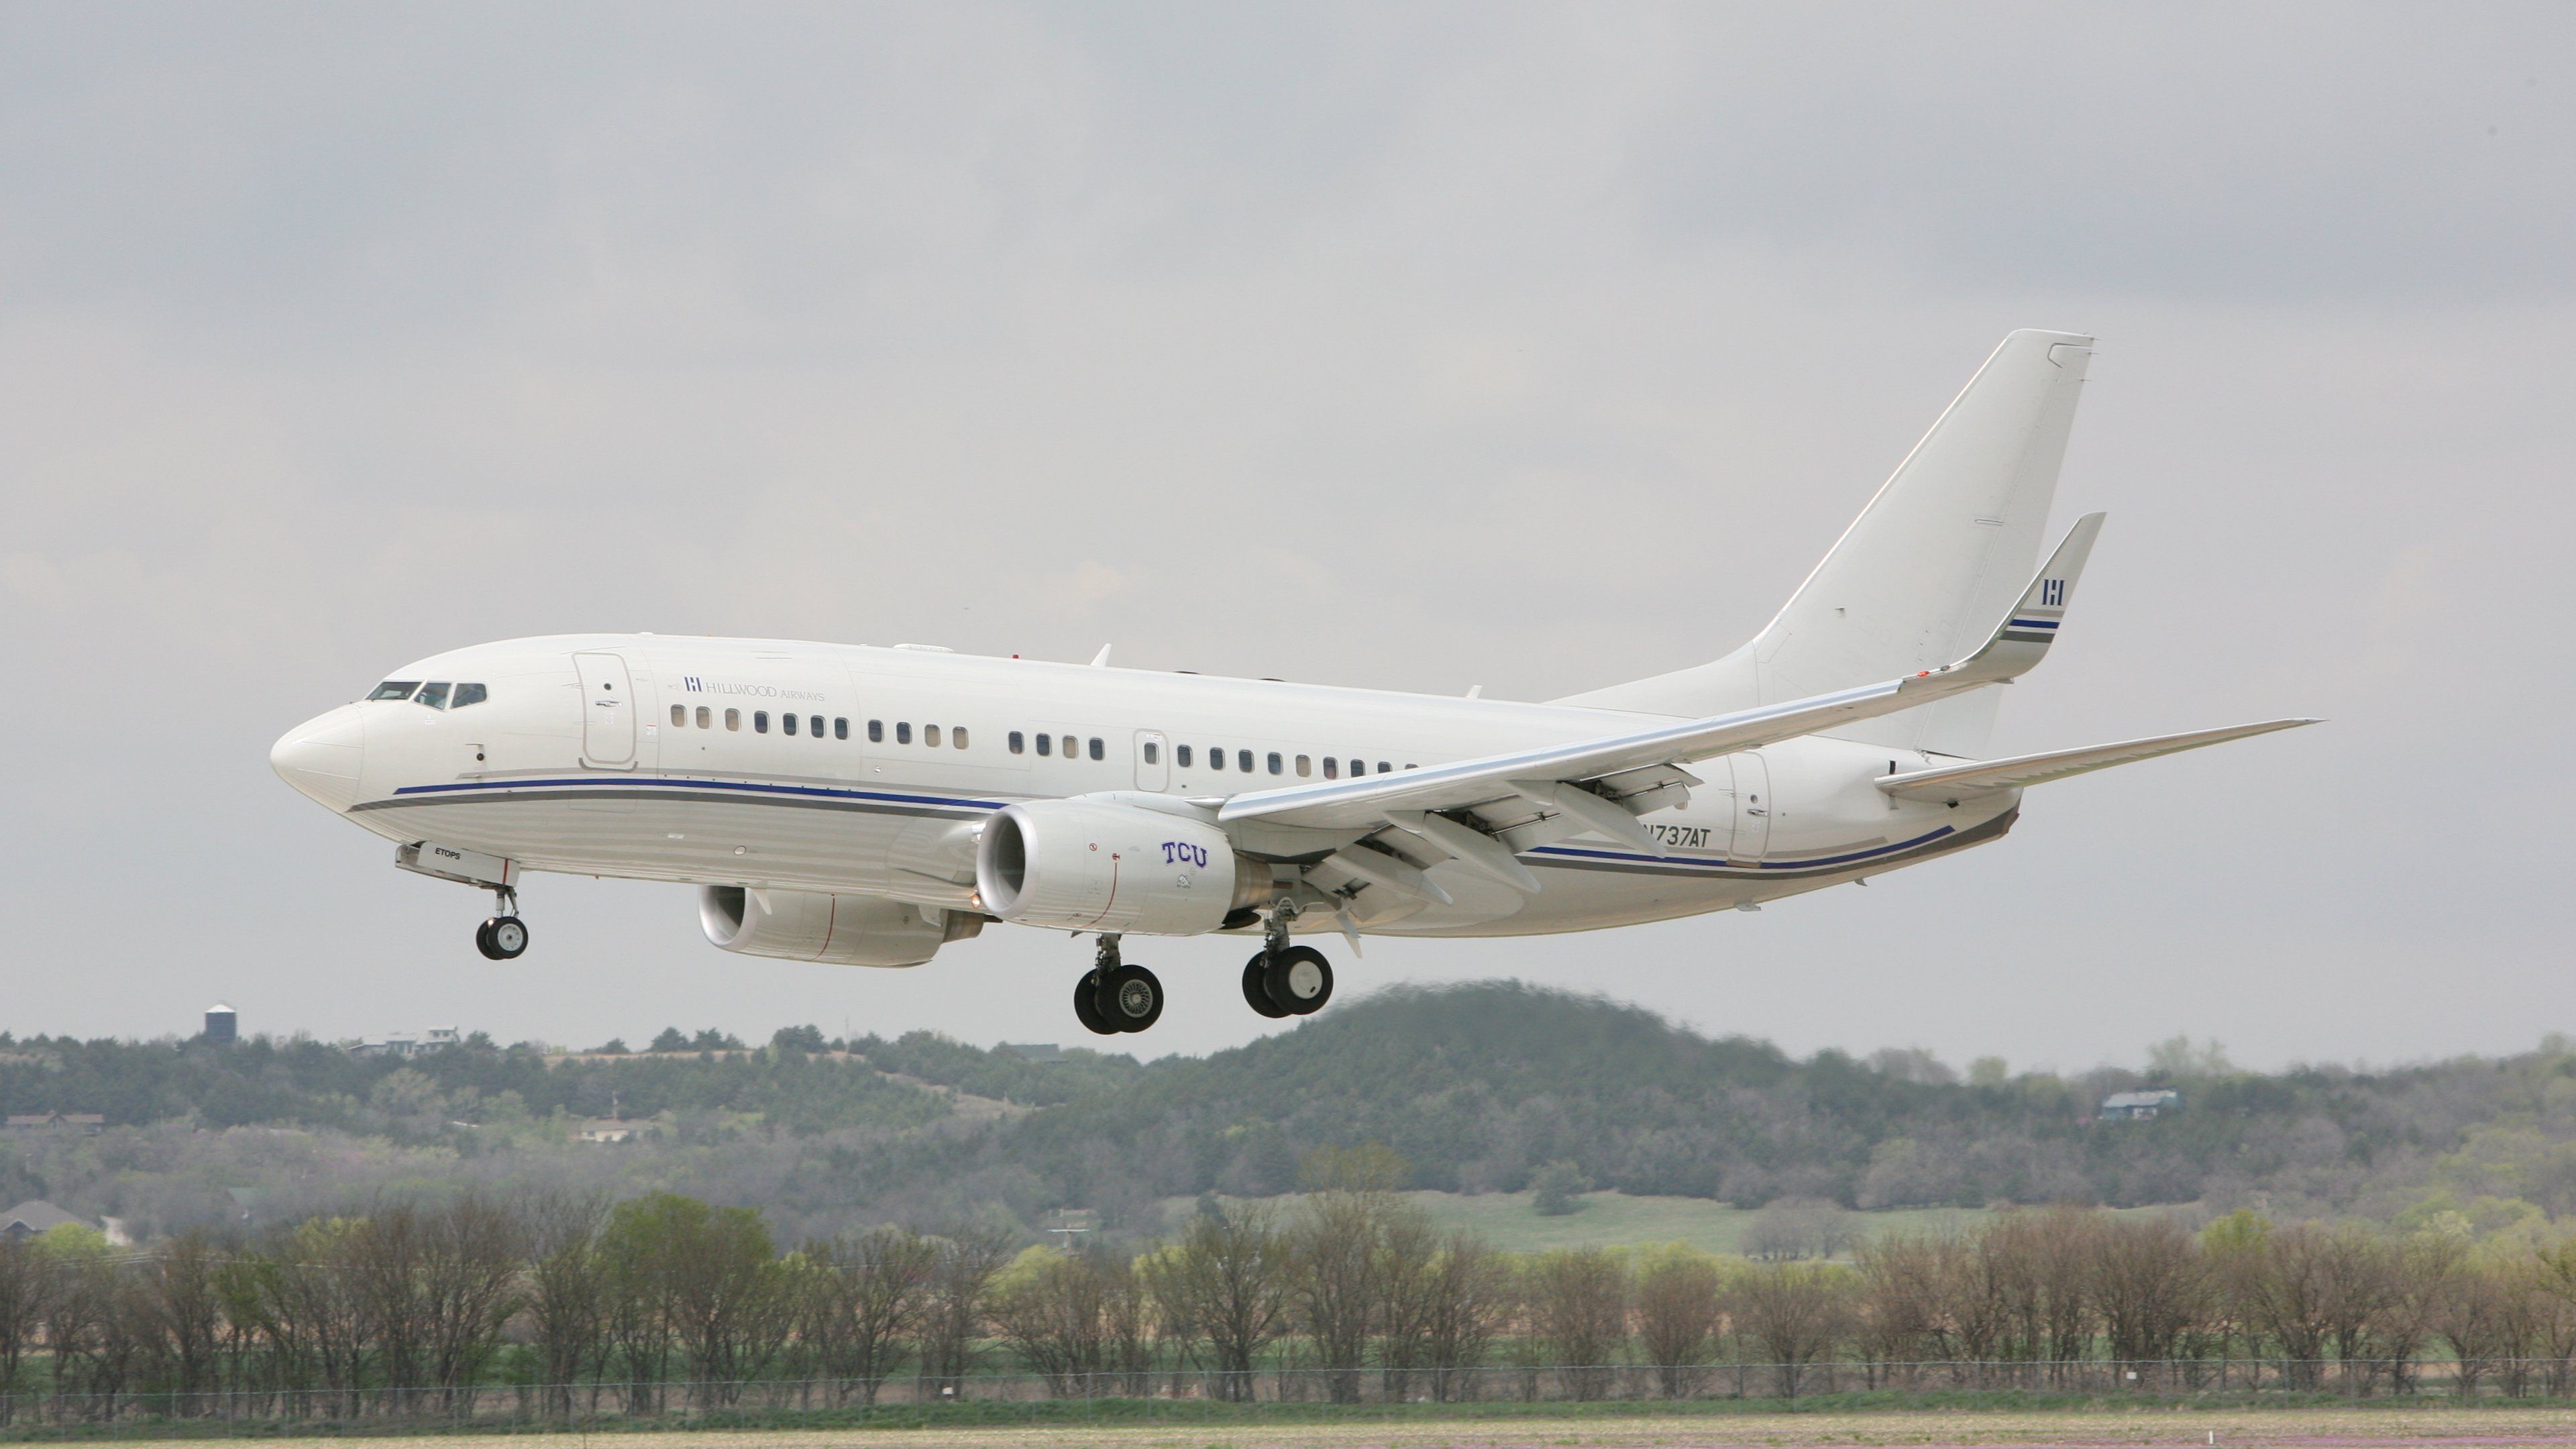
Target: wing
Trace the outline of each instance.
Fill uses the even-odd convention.
[[[1219,822],[1261,822],[1348,832],[1400,827],[1471,867],[1528,891],[1536,884],[1510,857],[1518,849],[1590,830],[1659,855],[1666,852],[1635,817],[1681,798],[1698,780],[1682,765],[1817,732],[1850,721],[1892,713],[2017,677],[2039,662],[2053,640],[2104,515],[2081,518],[2016,605],[1969,658],[1916,675],[1723,715],[1398,773],[1237,795],[1218,806]],[[1404,893],[1446,900],[1412,853],[1393,854],[1362,841],[1331,856],[1354,874]]]
[[[2292,718],[1891,775],[1876,780],[1877,789],[1898,797],[1938,803],[1982,792],[2021,788],[2126,763],[2320,722],[2310,718]]]

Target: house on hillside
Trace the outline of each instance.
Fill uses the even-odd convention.
[[[17,1241],[38,1235],[53,1227],[68,1223],[94,1228],[99,1226],[43,1200],[30,1200],[7,1210],[6,1214],[0,1214],[0,1239]]]
[[[367,1040],[346,1049],[349,1056],[358,1058],[393,1057],[406,1060],[460,1045],[461,1039],[457,1026],[429,1028],[418,1036],[396,1035],[378,1040]]]
[[[105,1120],[103,1114],[44,1112],[31,1114],[11,1114],[6,1119],[6,1129],[11,1132],[50,1132],[94,1136],[103,1131]]]
[[[2114,1093],[2102,1101],[2097,1118],[2102,1121],[2153,1120],[2161,1114],[2182,1110],[2182,1100],[2180,1092],[2169,1089]]]

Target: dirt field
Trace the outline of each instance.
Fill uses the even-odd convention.
[[[1749,1416],[1475,1420],[1410,1423],[1285,1424],[1277,1426],[1157,1425],[850,1429],[481,1436],[436,1436],[439,1449],[529,1449],[551,1442],[588,1449],[863,1449],[1012,1449],[1048,1445],[1055,1449],[1531,1449],[1559,1446],[1667,1446],[1671,1449],[1721,1449],[1736,1446],[1903,1446],[1908,1449],[1978,1446],[2316,1446],[2320,1449],[2368,1449],[2372,1446],[2576,1445],[2576,1411],[2508,1409],[2363,1409],[2345,1410],[2150,1410],[2116,1413],[1880,1413]],[[208,1440],[166,1441],[201,1449]]]

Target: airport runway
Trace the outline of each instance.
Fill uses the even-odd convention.
[[[555,1436],[595,1449],[866,1449],[898,1442],[907,1449],[1000,1449],[1039,1445],[1055,1449],[1480,1449],[1555,1449],[1561,1445],[1617,1449],[1802,1449],[1806,1446],[1900,1446],[1904,1449],[1986,1449],[1990,1446],[2028,1446],[2032,1449],[2130,1449],[2134,1446],[2220,1446],[2224,1449],[2379,1449],[2383,1446],[2520,1446],[2576,1443],[2576,1410],[2359,1408],[2346,1410],[2162,1410],[2113,1413],[1904,1413],[1471,1419],[1408,1423],[1287,1424],[1264,1426],[1206,1424],[706,1431],[688,1429]],[[441,1449],[526,1449],[546,1435],[435,1435]],[[204,1440],[119,1442],[199,1446]]]

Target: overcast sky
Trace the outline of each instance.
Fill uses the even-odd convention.
[[[701,939],[687,889],[539,876],[525,892],[534,948],[498,965],[471,948],[483,896],[393,870],[388,846],[295,795],[266,766],[271,739],[420,654],[515,634],[627,629],[899,642],[1160,667],[1538,699],[1718,656],[1759,627],[2006,330],[2050,326],[2100,336],[2056,511],[2112,513],[2068,638],[2004,703],[1999,753],[2306,713],[2332,724],[2035,789],[2003,843],[1771,908],[1585,936],[1336,948],[1341,989],[1509,975],[1638,1001],[1710,1032],[2082,1068],[2188,1032],[2260,1065],[2521,1049],[2576,1022],[2567,637],[2576,420],[2576,9],[2508,6],[666,6],[16,5],[0,9],[0,642],[6,660],[7,1029],[91,1035],[184,1032],[220,997],[254,1030],[370,1035],[443,1023],[576,1044],[709,1024],[761,1039],[779,1024],[1065,1042],[1087,942],[1001,927],[904,974],[726,957]],[[1140,1051],[1205,1050],[1269,1030],[1239,1000],[1240,940],[1133,942],[1174,996]]]

